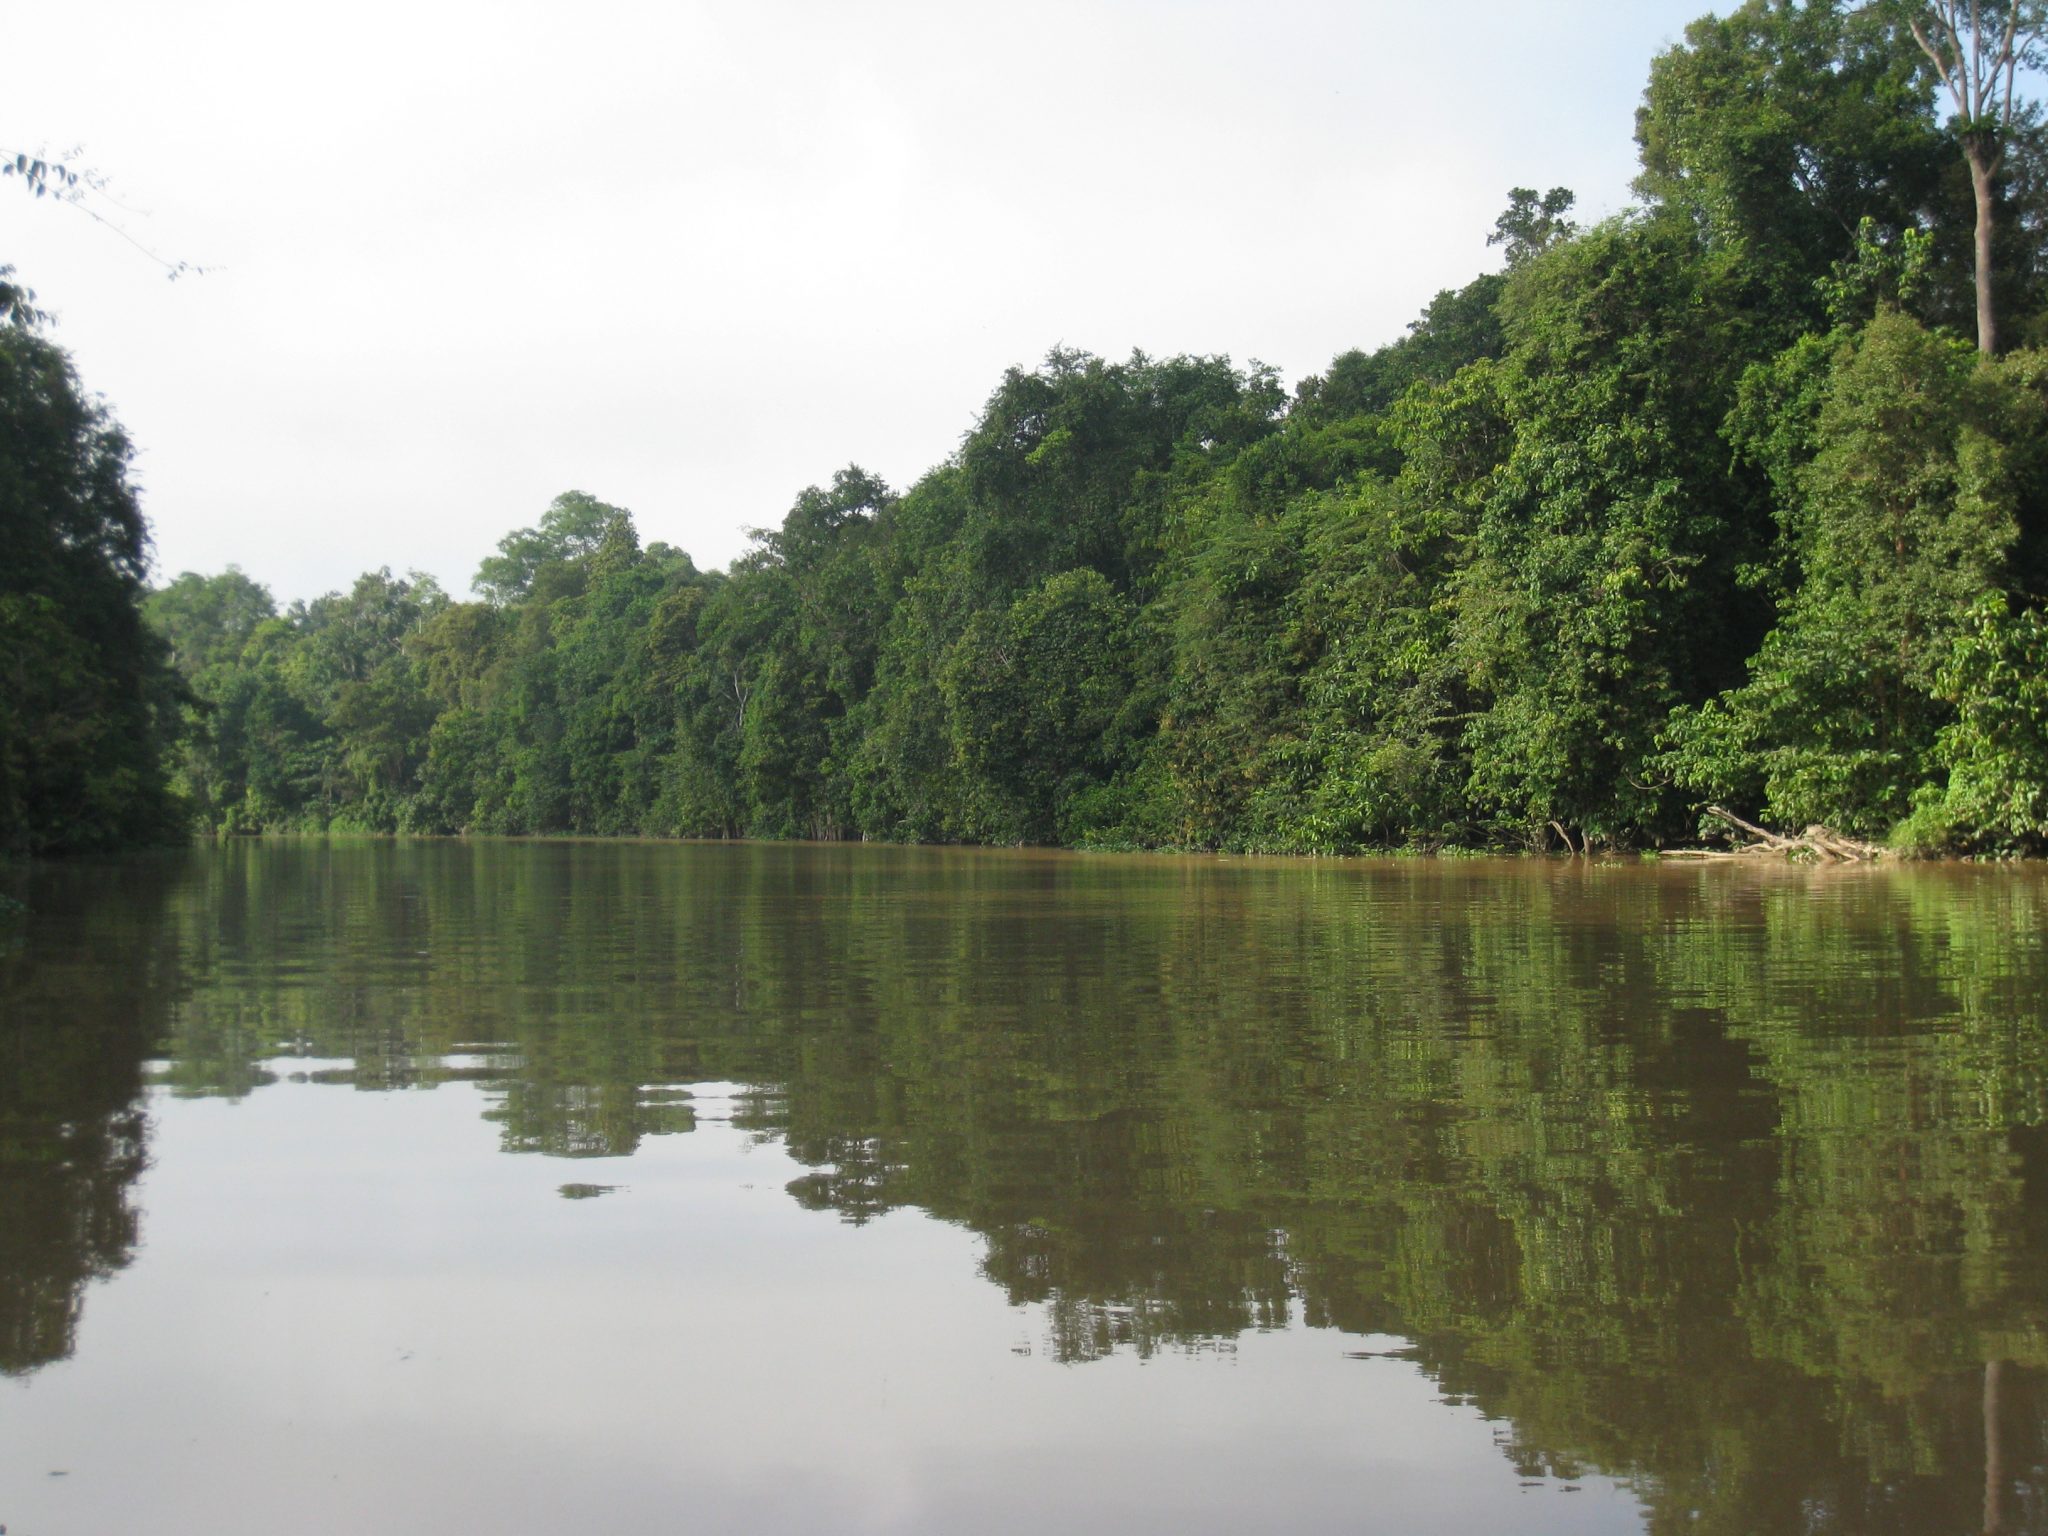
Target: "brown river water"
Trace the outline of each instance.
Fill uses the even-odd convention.
[[[206,1533],[921,1532],[2048,1532],[2048,875],[2039,869],[1934,867],[1839,871],[1542,861],[1275,861],[792,845],[273,841],[1,872],[0,1029],[0,1524],[10,1536]]]

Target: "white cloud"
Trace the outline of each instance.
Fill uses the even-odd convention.
[[[1036,362],[1051,345],[1260,357],[1298,378],[1346,347],[1390,340],[1433,293],[1489,265],[1483,239],[1511,184],[1573,185],[1593,213],[1620,206],[1632,168],[1631,119],[1652,57],[1703,4],[1492,1],[1453,11],[1359,3],[914,4],[759,0],[743,5],[360,4],[341,12],[264,5],[78,0],[11,18],[0,144],[80,144],[139,212],[123,220],[149,246],[218,270],[174,285],[108,231],[59,209],[0,202],[0,251],[64,318],[57,335],[132,432],[165,573],[237,562],[287,599],[346,584],[361,568],[421,566],[459,590],[495,540],[571,485],[634,508],[643,531],[720,565],[742,548],[742,527],[776,522],[797,491],[855,459],[900,485],[949,453],[1007,364]]]

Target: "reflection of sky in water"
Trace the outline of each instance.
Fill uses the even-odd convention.
[[[147,1529],[154,1536],[191,1532],[937,1531],[1633,1531],[1641,1521],[1633,1498],[1600,1479],[1524,1487],[1476,1411],[1445,1405],[1415,1364],[1345,1356],[1398,1343],[1300,1327],[1243,1334],[1222,1350],[1115,1355],[1073,1368],[1046,1359],[1044,1309],[1014,1307],[977,1275],[981,1238],[909,1210],[857,1226],[799,1207],[784,1187],[806,1171],[776,1145],[728,1125],[733,1084],[697,1085],[693,1134],[650,1137],[631,1159],[503,1157],[482,1088],[456,1082],[425,1093],[365,1094],[289,1081],[307,1062],[274,1061],[278,1084],[239,1102],[150,1095],[152,1165],[140,1184],[144,1245],[133,1267],[90,1292],[75,1358],[0,1389],[0,1519],[23,1536]],[[560,1199],[567,1177],[618,1189],[601,1200]]]

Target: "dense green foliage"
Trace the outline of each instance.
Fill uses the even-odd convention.
[[[30,296],[5,282],[11,269],[0,269],[0,853],[116,846],[160,838],[175,826],[174,805],[166,790],[162,752],[178,714],[179,691],[140,612],[147,558],[147,532],[127,474],[130,445],[102,406],[83,393],[64,353],[39,335]]]
[[[2024,672],[2048,569],[2048,464],[2040,448],[2048,354],[1975,352],[1974,197],[1928,61],[1904,24],[1911,7],[1752,0],[1656,59],[1639,117],[1640,207],[1581,230],[1568,191],[1515,189],[1495,235],[1506,269],[1439,296],[1404,338],[1372,354],[1346,353],[1286,398],[1271,374],[1213,358],[1103,360],[1066,351],[1004,376],[956,456],[898,495],[856,467],[803,496],[730,572],[705,573],[662,544],[642,549],[626,512],[572,491],[482,563],[472,604],[386,571],[278,617],[241,576],[182,577],[151,605],[201,706],[178,776],[207,827],[867,838],[1322,850],[1378,846],[1648,846],[1693,838],[1703,804],[1884,838],[1908,818],[1923,845],[2038,851],[2044,844],[2040,698],[1993,681]],[[2036,335],[2044,308],[2043,140],[2025,116],[2002,132],[1997,215],[2001,336]]]

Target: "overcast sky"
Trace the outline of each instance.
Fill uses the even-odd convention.
[[[1574,187],[1587,217],[1626,206],[1633,120],[1650,62],[1710,0],[1480,0],[1462,5],[1138,0],[1021,5],[793,0],[555,4],[361,0],[347,7],[72,0],[13,12],[0,74],[0,148],[82,149],[129,211],[105,210],[151,250],[211,269],[175,282],[113,231],[0,184],[0,253],[61,317],[55,334],[134,439],[162,577],[236,563],[286,601],[342,586],[374,566],[429,570],[459,596],[494,543],[571,487],[633,509],[640,532],[722,567],[807,486],[856,461],[901,488],[952,452],[1007,366],[1035,364],[1052,346],[1265,360],[1290,383],[1345,349],[1394,339],[1433,293],[1498,263],[1484,240],[1513,185]]]

